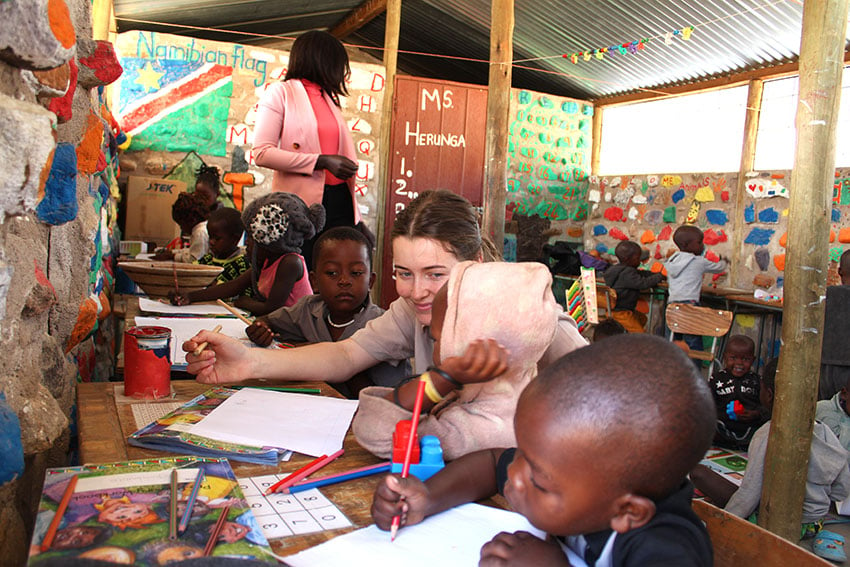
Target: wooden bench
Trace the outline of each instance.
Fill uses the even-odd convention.
[[[760,566],[783,567],[821,567],[834,566],[830,562],[817,556],[792,542],[784,539],[760,527],[701,500],[694,500],[693,509],[705,523],[713,544],[715,567],[756,567]]]

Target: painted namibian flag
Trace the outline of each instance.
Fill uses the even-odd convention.
[[[225,156],[227,123],[232,93],[232,67],[216,64],[165,59],[121,58],[124,74],[120,80],[117,118],[123,130],[132,136],[129,150],[180,151],[219,156]]]

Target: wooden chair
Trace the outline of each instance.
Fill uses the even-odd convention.
[[[714,552],[714,567],[762,566],[781,567],[825,567],[833,564],[815,555],[807,550],[760,527],[701,500],[694,500],[693,509],[705,524],[712,541]]]
[[[672,342],[674,333],[681,333],[714,337],[710,351],[703,351],[689,350],[688,355],[694,359],[710,361],[709,371],[708,375],[711,376],[717,347],[717,338],[726,334],[730,329],[733,317],[733,312],[681,303],[672,303],[667,306],[665,314],[667,327],[671,331],[670,338]]]
[[[600,319],[611,318],[613,310],[616,304],[617,298],[617,294],[615,290],[601,283],[597,283],[597,307],[599,311]]]

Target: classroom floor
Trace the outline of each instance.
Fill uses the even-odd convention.
[[[850,522],[843,523],[825,525],[824,528],[843,536],[847,542],[850,542]],[[803,540],[798,544],[811,552],[814,538]],[[834,563],[835,565],[850,566],[850,560],[840,563]],[[846,553],[850,553],[849,549]]]

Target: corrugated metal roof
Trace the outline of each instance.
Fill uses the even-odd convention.
[[[513,86],[578,98],[591,99],[642,89],[699,81],[728,74],[795,61],[799,52],[802,12],[801,0],[516,0],[515,13]],[[262,44],[269,40],[263,36],[294,36],[308,29],[330,29],[361,4],[360,0],[317,0],[301,1],[259,0],[114,0],[118,31],[145,29],[239,43]],[[490,0],[402,0],[399,71],[412,75],[486,85],[488,76]],[[382,47],[386,17],[382,14],[343,40],[349,44]],[[606,54],[600,59],[571,61],[563,55],[619,45],[649,38],[637,54]],[[689,42],[678,35],[665,45],[664,35],[694,25]],[[142,19],[156,24],[132,22]],[[381,51],[370,51],[379,58]]]

